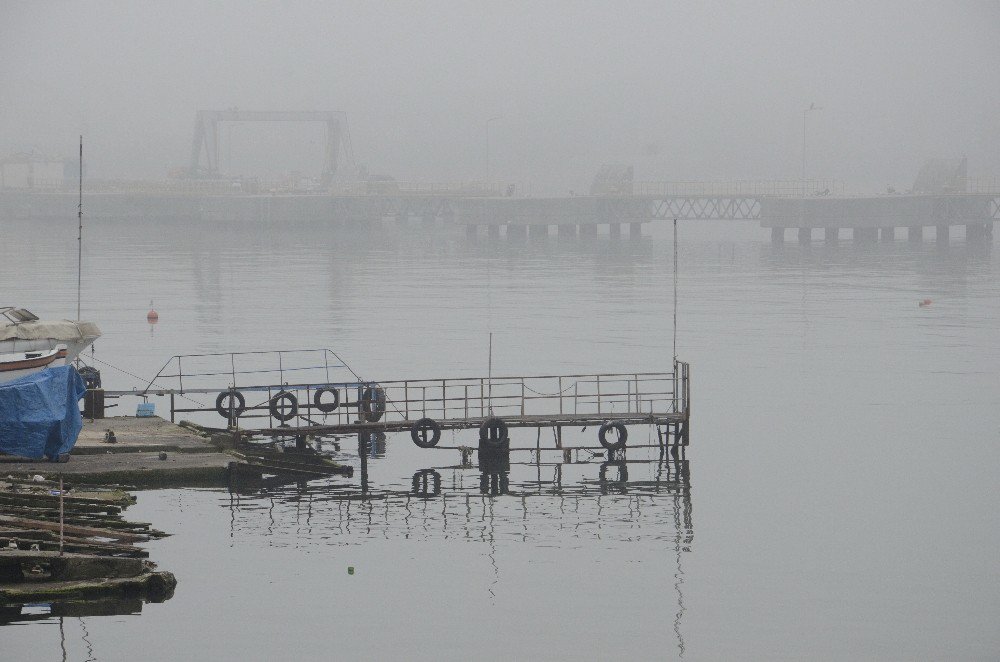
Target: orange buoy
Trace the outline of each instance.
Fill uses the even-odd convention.
[[[921,307],[926,307],[932,304],[932,300],[928,298],[929,299],[923,299],[918,302],[918,306]]]
[[[147,315],[147,322],[151,324],[157,324],[159,316],[157,312],[153,308],[153,303],[151,300],[150,305],[150,309]]]

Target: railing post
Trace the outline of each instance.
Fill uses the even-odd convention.
[[[525,414],[525,386],[524,379],[522,376],[521,380],[521,416],[523,417]]]
[[[559,412],[561,416],[563,413],[563,397],[562,380],[561,375],[558,379],[559,403]]]
[[[468,404],[469,400],[468,395],[468,384],[465,384],[463,392],[464,412],[464,418],[469,419],[468,410]]]
[[[442,380],[441,384],[442,386],[442,413],[441,418],[444,419],[446,418],[447,395],[446,390],[446,380]]]
[[[409,417],[409,411],[408,407],[409,403],[408,390],[408,379],[404,383],[404,408],[406,420],[410,420]]]
[[[600,375],[596,375],[596,380],[597,405],[597,413],[600,414],[601,412],[601,402],[600,379]]]

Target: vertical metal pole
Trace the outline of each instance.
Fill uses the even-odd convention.
[[[59,555],[63,557],[64,551],[64,495],[63,497],[64,488],[63,477],[60,472],[59,479],[59,548]]]
[[[489,382],[488,389],[488,401],[490,414],[492,414],[492,337],[493,333],[490,331],[489,338],[489,347],[488,370],[488,378]]]
[[[175,420],[175,395],[172,391],[170,394],[170,421],[173,423]]]
[[[81,301],[82,279],[82,177],[83,173],[82,169],[83,147],[82,134],[79,143],[79,180],[78,203],[78,265],[77,320],[79,321],[81,317]],[[79,364],[79,358],[77,358],[77,364]]]
[[[677,309],[678,299],[677,295],[678,289],[678,248],[677,241],[678,237],[677,226],[677,218],[673,219],[673,359],[675,363],[677,359],[676,343],[677,335]]]
[[[409,412],[408,407],[409,403],[408,390],[408,380],[404,382],[404,408],[406,420],[409,420]]]

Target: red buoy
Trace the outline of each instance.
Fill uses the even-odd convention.
[[[926,307],[932,304],[932,300],[928,298],[929,299],[924,299],[919,301],[918,304],[919,307]]]
[[[147,315],[147,323],[154,324],[158,322],[159,315],[153,308],[153,303],[151,300],[150,305],[150,309]]]

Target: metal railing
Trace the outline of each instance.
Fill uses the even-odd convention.
[[[664,182],[634,182],[632,186],[632,195],[643,196],[662,196],[673,197],[696,196],[761,196],[806,197],[828,195],[842,195],[844,191],[844,183],[837,180],[729,180],[727,181],[686,181]]]
[[[442,422],[457,419],[481,419],[493,416],[516,419],[593,417],[640,416],[683,412],[686,407],[686,392],[677,392],[678,379],[676,373],[604,373],[592,374],[404,380],[377,383],[385,393],[387,405],[386,419],[415,420],[426,417]]]
[[[546,422],[669,417],[686,419],[690,404],[689,364],[676,361],[673,372],[647,372],[491,377],[469,377],[375,381],[361,379],[332,349],[274,351],[180,355],[171,357],[143,389],[113,395],[170,396],[170,420],[180,413],[213,412],[246,428],[251,419],[278,419],[280,423],[298,426],[336,426],[374,423],[404,426],[423,418],[458,427],[495,416],[527,425]],[[196,394],[216,395],[210,404],[197,401]]]

